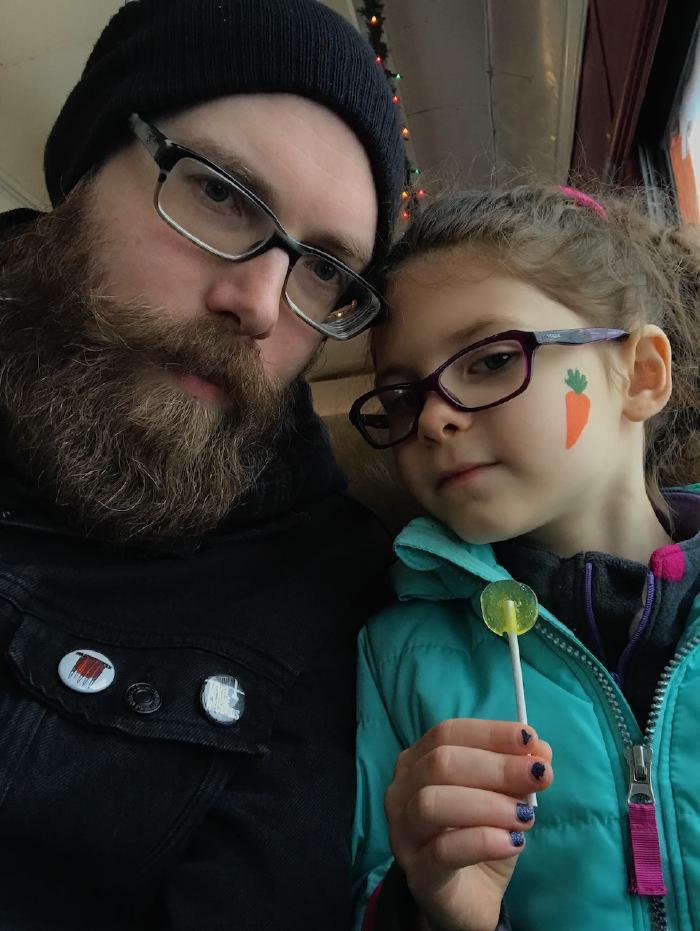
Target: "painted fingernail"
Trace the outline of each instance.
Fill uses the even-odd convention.
[[[541,780],[545,772],[546,768],[544,764],[540,762],[535,762],[531,768],[531,772],[533,776],[537,781]]]
[[[516,806],[516,815],[518,820],[523,823],[531,822],[534,817],[535,812],[532,806],[522,803],[518,803]]]
[[[513,846],[518,847],[522,847],[524,843],[524,835],[522,832],[518,832],[510,831],[510,836]]]
[[[524,729],[521,729],[521,734],[522,740],[524,745],[527,746],[529,742],[532,737],[532,734]]]

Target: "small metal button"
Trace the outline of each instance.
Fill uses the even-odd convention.
[[[238,721],[243,713],[245,705],[245,694],[236,678],[229,675],[215,675],[207,678],[203,683],[200,696],[203,709],[207,716],[217,723],[228,725]]]
[[[58,674],[63,683],[70,688],[81,693],[94,693],[102,691],[111,685],[115,676],[115,669],[109,658],[98,652],[88,649],[82,649],[73,651],[65,655],[58,664]]]
[[[133,684],[126,689],[125,694],[125,700],[130,709],[139,714],[150,714],[156,711],[161,707],[162,701],[161,697],[157,689],[149,683],[141,682]]]

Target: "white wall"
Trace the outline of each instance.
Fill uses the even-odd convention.
[[[47,197],[43,181],[42,156],[46,137],[68,93],[77,80],[97,37],[108,20],[123,4],[123,0],[0,0],[0,210],[12,195],[6,192],[7,186],[26,203],[37,205],[46,204]],[[357,19],[351,0],[326,0],[327,5],[357,25]]]
[[[97,36],[110,17],[122,4],[122,0],[0,0],[0,131],[0,177],[8,178],[10,186],[35,203],[46,202],[42,168],[43,147],[50,128],[69,90],[77,80]]]
[[[0,213],[13,209],[17,207],[23,206],[19,201],[14,198],[8,193],[0,189]]]

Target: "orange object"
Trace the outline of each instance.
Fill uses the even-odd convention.
[[[694,175],[697,168],[689,151],[684,158],[682,152],[682,142],[680,134],[676,133],[672,139],[669,152],[671,161],[679,210],[683,223],[694,224],[700,223],[700,193],[698,189],[698,178]]]
[[[571,448],[578,440],[589,419],[590,405],[590,398],[584,392],[587,386],[587,378],[577,370],[569,369],[565,382],[572,390],[568,391],[565,397],[566,407],[566,449]]]

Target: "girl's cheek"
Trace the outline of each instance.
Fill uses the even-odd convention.
[[[499,412],[498,425],[494,422],[492,426],[494,436],[497,431],[505,452],[523,458],[539,458],[543,453],[549,455],[564,448],[563,392],[558,385],[550,383],[530,386],[521,396],[494,410],[494,414]]]

